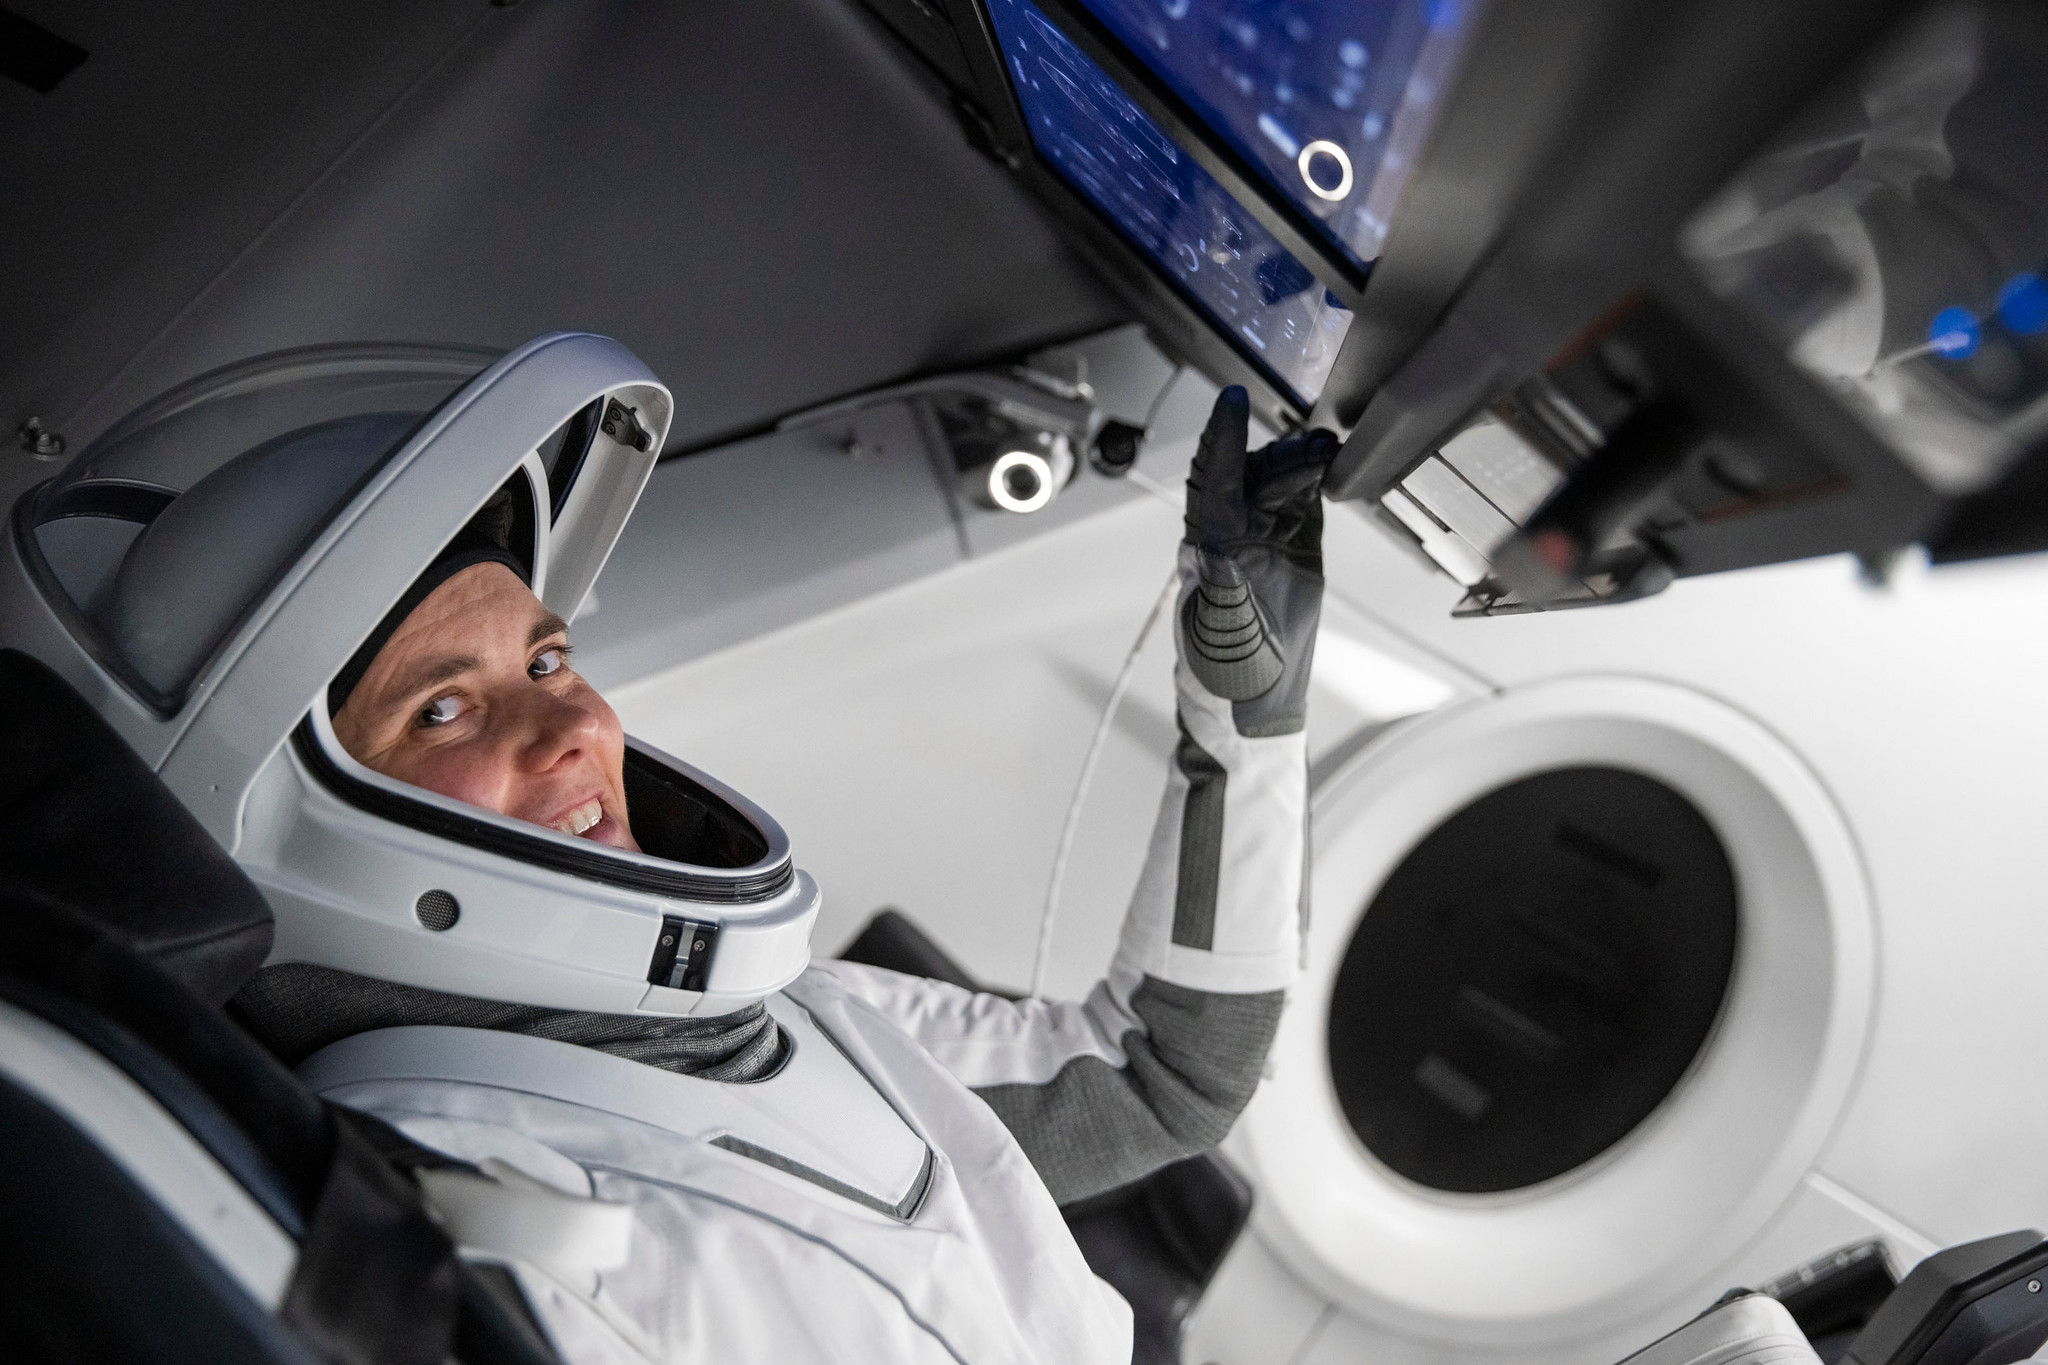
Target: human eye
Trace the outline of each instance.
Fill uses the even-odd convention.
[[[528,671],[530,677],[537,679],[553,676],[567,667],[571,651],[569,646],[565,643],[551,646],[540,651],[529,664]]]
[[[460,697],[450,695],[437,698],[425,705],[416,716],[416,724],[421,728],[434,728],[446,725],[458,718],[466,708]]]

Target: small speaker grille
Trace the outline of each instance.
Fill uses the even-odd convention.
[[[438,932],[447,930],[456,924],[460,916],[460,907],[456,897],[444,890],[434,889],[422,893],[415,903],[415,913],[420,923],[427,929]]]

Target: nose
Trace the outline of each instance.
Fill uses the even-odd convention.
[[[574,763],[597,748],[605,723],[598,710],[579,695],[558,695],[541,688],[523,689],[519,750],[520,767],[531,773],[544,773]]]

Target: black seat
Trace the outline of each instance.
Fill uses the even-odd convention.
[[[1950,1247],[1923,1259],[1888,1295],[1842,1354],[1843,1365],[1999,1365],[2031,1358],[2048,1340],[2048,1241],[2031,1228]]]
[[[1207,1153],[1169,1165],[1141,1180],[1066,1206],[1061,1210],[1092,1270],[1124,1295],[1134,1316],[1134,1365],[1179,1365],[1185,1322],[1249,1218],[1253,1191],[1243,1177],[1219,1154]],[[948,982],[972,990],[987,990],[908,917],[891,908],[876,913],[840,956],[845,960]]]
[[[25,1361],[330,1361],[369,1365],[458,1360],[546,1365],[556,1359],[507,1274],[464,1264],[425,1208],[405,1167],[443,1162],[385,1126],[320,1101],[218,1009],[268,953],[272,922],[262,897],[142,762],[64,682],[27,655],[0,649],[0,750],[11,757],[6,819],[0,822],[0,1024],[20,1039],[70,1039],[63,1047],[0,1049],[0,1356]],[[163,1198],[162,1172],[144,1176],[165,1114],[295,1247],[277,1304],[268,1308]]]
[[[1211,1152],[1168,1165],[1140,1181],[1064,1207],[1062,1212],[1091,1268],[1120,1291],[1131,1305],[1134,1318],[1134,1365],[1179,1365],[1185,1324],[1249,1217],[1253,1198],[1250,1184],[1222,1156]]]

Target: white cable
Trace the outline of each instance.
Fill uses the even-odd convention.
[[[1170,489],[1141,472],[1134,469],[1124,476],[1132,483],[1150,495],[1172,507],[1177,513],[1183,509],[1184,503],[1181,497],[1176,495],[1175,490]]]
[[[1179,579],[1177,565],[1149,612],[1116,677],[1086,753],[1076,787],[1065,816],[1042,911],[1029,992],[1031,998],[1042,999],[1058,904],[1072,847],[1087,794],[1113,721],[1133,676],[1138,658],[1169,601],[1176,595]],[[1142,426],[1149,431],[1165,401],[1187,368],[1177,362],[1150,404]],[[1153,496],[1178,508],[1180,504],[1170,491],[1132,467],[1125,476]]]
[[[1137,468],[1134,463],[1124,476],[1134,485],[1178,511],[1184,506],[1181,490],[1167,488]],[[1143,424],[1144,431],[1149,432],[1166,400],[1187,369],[1186,365],[1177,363],[1149,406]]]
[[[1135,667],[1152,631],[1177,593],[1179,577],[1177,566],[1154,602],[1115,679],[1088,747],[1058,842],[1041,917],[1029,993],[1033,999],[1043,999],[1044,980],[1048,967],[1056,914],[1067,867],[1085,800],[1117,711],[1135,673]]]

